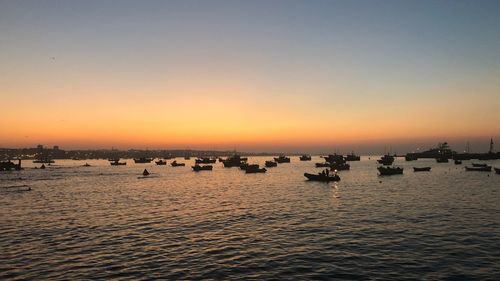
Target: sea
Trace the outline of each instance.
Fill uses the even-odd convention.
[[[111,166],[107,160],[60,160],[45,169],[34,169],[41,165],[23,161],[24,170],[13,172],[0,172],[0,280],[202,280],[500,280],[500,175],[494,172],[465,172],[464,167],[474,161],[463,161],[463,165],[437,162],[431,158],[408,162],[399,157],[394,164],[404,168],[404,175],[378,176],[376,156],[363,156],[360,162],[350,162],[351,170],[338,172],[341,182],[329,183],[307,181],[303,174],[321,172],[313,163],[324,161],[318,155],[310,161],[301,162],[297,157],[262,174],[246,174],[238,168],[225,168],[218,161],[212,171],[192,172],[193,160],[176,159],[186,163],[186,167],[157,166],[153,164],[135,164],[128,158],[126,166]],[[262,164],[272,157],[250,157],[248,162]],[[432,166],[431,172],[413,172],[412,167]],[[500,168],[499,160],[485,162]],[[142,179],[144,168],[152,174]]]

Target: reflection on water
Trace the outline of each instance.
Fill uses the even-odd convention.
[[[313,167],[316,159],[311,162],[301,162],[292,157],[292,163],[280,165],[264,174],[246,174],[238,168],[223,168],[221,163],[215,164],[213,171],[192,172],[189,163],[184,167],[156,166],[152,164],[134,164],[129,160],[127,166],[112,166],[106,161],[60,161],[44,170],[26,168],[21,172],[0,173],[0,279],[83,279],[87,278],[118,279],[156,278],[171,279],[277,279],[288,278],[305,279],[328,278],[363,279],[377,278],[386,279],[489,278],[498,280],[500,275],[500,174],[464,172],[462,167],[451,164],[436,164],[434,160],[419,160],[415,162],[395,161],[406,169],[403,176],[378,177],[375,161],[366,159],[351,163],[352,170],[340,172],[342,180],[337,183],[306,182],[303,173],[322,170]],[[412,173],[412,165],[433,167],[431,173]],[[14,192],[2,187],[27,185],[33,190],[25,192]],[[145,168],[158,177],[148,179],[137,179]],[[263,165],[266,158],[257,157],[249,160]],[[81,167],[87,162],[93,167]]]

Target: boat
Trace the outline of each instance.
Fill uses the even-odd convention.
[[[399,167],[389,167],[381,166],[377,168],[380,173],[380,175],[390,175],[403,174],[403,168]]]
[[[253,164],[255,165],[247,165],[249,166],[245,169],[245,173],[265,173],[267,170],[264,168],[260,168],[258,164]]]
[[[330,175],[320,174],[322,173],[316,174],[304,173],[304,176],[310,181],[330,182],[333,181],[340,181],[340,177],[336,174]]]
[[[166,165],[167,163],[167,162],[161,159],[159,161],[155,161],[156,165]]]
[[[40,167],[40,169],[45,169],[46,167],[43,163]]]
[[[223,165],[228,168],[233,167],[240,167],[243,162],[244,164],[247,160],[248,159],[240,156],[241,155],[236,154],[224,160],[222,160]]]
[[[318,167],[330,167],[330,163],[326,162],[324,163],[315,163],[315,166]]]
[[[153,161],[153,159],[151,158],[146,158],[142,157],[140,158],[135,158],[133,159],[135,163],[149,163]]]
[[[394,156],[387,154],[376,161],[380,164],[388,166],[393,164],[394,160],[395,160]]]
[[[489,172],[493,169],[492,168],[491,166],[479,167],[471,167],[465,166],[465,170],[468,171],[480,171]]]
[[[146,170],[148,169],[144,169],[143,174],[143,176],[147,176],[151,174]]]
[[[500,168],[496,168],[495,166],[494,171],[495,169],[496,174],[500,174]]]
[[[455,166],[456,165],[461,165],[462,164],[462,160],[456,159],[454,161]]]
[[[312,159],[310,155],[303,155],[299,157],[300,161],[310,161]]]
[[[199,158],[195,159],[195,163],[198,164],[211,164],[216,163],[216,159],[212,159],[207,157],[202,157],[204,158]]]
[[[346,160],[343,155],[335,154],[331,154],[327,156],[323,156],[321,157],[325,159],[325,162],[334,163],[345,163],[346,161]]]
[[[82,166],[85,167],[91,167],[91,165],[87,163],[86,163]]]
[[[412,153],[407,153],[405,156],[405,161],[413,161],[418,160],[418,158],[416,154]]]
[[[124,162],[119,162],[119,159],[115,160],[114,162],[110,162],[110,165],[115,166],[125,165],[128,163]]]
[[[171,161],[171,166],[174,167],[185,166],[185,163],[178,163],[175,159],[172,163]]]
[[[486,167],[489,166],[485,163],[472,163],[472,166],[475,167]]]
[[[49,164],[50,163],[55,163],[55,161],[51,159],[47,158],[42,158],[44,159],[39,159],[33,160],[33,163],[40,163],[44,164],[45,163]]]
[[[277,167],[278,163],[274,161],[265,161],[265,166],[269,168],[272,167]]]
[[[9,160],[8,161],[4,161],[0,162],[0,171],[8,171],[17,170],[17,171],[21,170],[21,159],[18,159],[18,164],[16,164],[13,162]]]
[[[346,155],[345,158],[346,161],[360,161],[360,157],[359,155],[355,155],[354,152],[351,152],[351,154]]]
[[[350,164],[346,163],[330,163],[329,167],[331,168],[329,169],[341,171],[342,170],[350,170]]]
[[[413,167],[414,171],[415,172],[430,171],[431,169],[431,167]]]
[[[211,165],[206,165],[202,166],[197,164],[194,166],[192,166],[193,171],[194,171],[210,170],[210,172],[213,168],[213,166]]]
[[[283,155],[278,156],[280,157],[276,157],[274,158],[275,162],[280,163],[290,163],[290,158]]]

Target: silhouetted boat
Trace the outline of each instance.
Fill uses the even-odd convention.
[[[276,157],[274,158],[275,162],[280,163],[290,163],[290,158],[283,155],[278,156],[280,157]]]
[[[269,168],[272,167],[277,167],[278,164],[274,161],[265,161],[265,166]]]
[[[212,165],[206,165],[202,166],[197,164],[194,166],[192,166],[192,169],[195,171],[210,170],[214,169]]]
[[[148,169],[144,169],[143,174],[143,176],[147,176],[151,174],[146,170]]]
[[[327,162],[323,163],[315,163],[315,166],[318,167],[330,167],[331,164]]]
[[[496,166],[494,169],[497,174],[500,174],[500,168],[496,168]]]
[[[124,162],[119,162],[119,159],[115,160],[114,162],[110,162],[110,165],[117,166],[121,165],[125,165],[128,163]]]
[[[246,169],[245,170],[246,173],[265,173],[267,170],[264,168],[260,168],[259,165],[255,164],[256,165],[248,165]]]
[[[489,166],[485,163],[472,163],[472,166],[475,167],[486,167]]]
[[[195,163],[198,164],[209,164],[216,163],[216,159],[209,158],[207,157],[202,157],[204,158],[199,158],[195,159]]]
[[[431,167],[413,167],[414,171],[414,172],[429,171],[431,170]]]
[[[87,163],[86,163],[82,166],[87,167],[91,167],[91,165]]]
[[[247,158],[243,157],[242,157],[239,155],[236,154],[224,160],[222,160],[223,165],[228,168],[231,167],[238,167],[243,163],[247,161]]]
[[[47,164],[51,163],[55,163],[55,161],[51,159],[47,158],[42,158],[44,159],[39,159],[33,160],[33,163],[47,163]]]
[[[360,161],[360,156],[354,154],[354,152],[351,152],[351,154],[346,155],[345,160],[348,161]]]
[[[178,162],[174,160],[171,164],[172,168],[173,167],[185,166],[185,163],[178,163]]]
[[[167,162],[161,159],[159,161],[155,161],[156,165],[166,165],[167,163]]]
[[[21,170],[21,159],[18,159],[18,164],[16,164],[13,162],[9,160],[8,161],[4,161],[0,162],[0,171],[8,171],[17,170],[17,171]]]
[[[418,160],[418,158],[416,154],[411,153],[411,154],[409,153],[405,155],[405,160],[408,161],[413,161]]]
[[[346,163],[330,163],[329,167],[331,168],[329,169],[341,171],[342,170],[350,170],[350,164]]]
[[[346,160],[343,155],[335,154],[331,154],[327,156],[322,156],[322,158],[324,158],[326,162],[333,163],[345,163],[346,161]]]
[[[141,157],[143,158],[135,158],[133,159],[135,163],[149,163],[153,161],[153,159],[151,158],[147,158]]]
[[[312,159],[310,155],[303,155],[299,157],[300,161],[310,161]]]
[[[462,160],[455,159],[454,162],[455,165],[461,165],[462,164]]]
[[[45,169],[46,167],[43,163],[40,167],[40,169]]]
[[[465,166],[465,170],[468,171],[480,171],[489,172],[493,169],[492,168],[491,166],[477,167],[471,167]]]
[[[377,160],[378,163],[384,165],[392,165],[395,159],[394,156],[387,154],[382,157],[380,158],[382,159]]]
[[[380,173],[380,175],[390,175],[403,174],[403,168],[399,167],[389,167],[381,166],[377,168]]]
[[[336,174],[331,175],[317,174],[304,173],[304,176],[310,181],[330,182],[333,181],[340,181],[340,177]]]

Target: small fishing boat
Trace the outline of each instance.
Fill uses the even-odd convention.
[[[340,177],[336,174],[330,175],[321,174],[316,174],[304,173],[304,176],[310,181],[330,182],[333,181],[340,181]]]
[[[173,167],[185,166],[185,163],[178,163],[175,159],[171,164],[172,168]]]
[[[405,161],[413,161],[418,160],[418,159],[417,155],[412,153],[412,154],[409,153],[405,155]]]
[[[380,175],[390,175],[403,174],[403,168],[399,167],[389,167],[381,166],[377,168],[380,173]]]
[[[40,167],[40,169],[45,169],[46,167],[43,163]]]
[[[455,166],[456,165],[461,165],[462,164],[462,160],[456,159],[454,161]]]
[[[135,158],[133,159],[135,163],[141,164],[148,163],[152,162],[154,160],[151,158],[146,158],[143,157],[139,158]]]
[[[82,166],[85,167],[91,167],[91,165],[87,163],[86,163]]]
[[[300,161],[310,161],[312,159],[310,155],[303,155],[299,157]]]
[[[485,163],[472,163],[472,166],[475,167],[486,167],[489,166]]]
[[[269,168],[272,167],[277,167],[278,164],[274,161],[265,161],[265,166]]]
[[[495,166],[494,171],[495,169],[496,174],[500,174],[500,168],[496,168]]]
[[[33,160],[33,163],[43,163],[41,164],[45,163],[47,164],[51,163],[55,163],[55,161],[51,159],[47,158],[41,158],[43,159],[39,159]]]
[[[148,169],[144,169],[143,174],[142,172],[143,176],[148,176],[151,174],[146,170]]]
[[[247,160],[247,158],[245,157],[241,157],[240,155],[236,154],[224,160],[222,160],[223,166],[227,168],[234,167],[240,167],[243,162],[244,164]]]
[[[156,165],[166,165],[167,163],[167,162],[161,159],[159,161],[155,161]]]
[[[21,159],[18,159],[18,164],[16,164],[13,162],[9,160],[8,161],[4,161],[0,162],[0,171],[6,171],[17,170],[17,171],[21,170]]]
[[[278,156],[280,157],[276,157],[274,158],[275,162],[280,163],[290,163],[290,158],[283,155]]]
[[[248,165],[248,166],[245,170],[246,173],[265,173],[267,170],[264,168],[260,168],[258,164],[253,164],[255,165]]]
[[[471,167],[465,166],[465,170],[468,171],[480,171],[489,172],[493,169],[492,168],[491,166]]]
[[[345,160],[348,161],[360,161],[360,157],[359,155],[355,155],[354,152],[351,152],[351,154],[346,155]]]
[[[342,170],[350,170],[350,164],[343,162],[345,163],[337,163],[333,162],[335,163],[330,163],[329,167],[331,168],[329,169],[341,171]]]
[[[431,170],[431,167],[413,167],[414,171],[414,172],[418,172],[429,171]]]
[[[197,164],[194,166],[192,166],[193,171],[194,171],[210,170],[210,172],[213,168],[213,166],[211,165],[206,165],[202,166]]]
[[[330,163],[326,162],[324,163],[315,163],[315,166],[319,168],[320,167],[330,167]]]
[[[388,166],[393,164],[394,160],[395,160],[394,156],[387,154],[376,161],[380,164]]]

